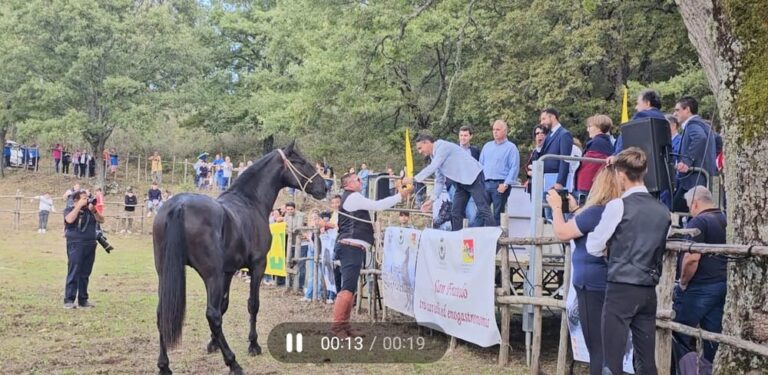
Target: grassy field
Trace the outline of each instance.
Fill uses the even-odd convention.
[[[156,372],[157,332],[155,327],[156,282],[150,237],[110,235],[116,250],[107,255],[99,247],[90,286],[91,300],[97,307],[90,309],[66,310],[62,308],[63,287],[66,270],[65,242],[59,230],[40,235],[32,230],[5,233],[0,245],[0,374],[32,373],[37,374],[145,374]],[[270,357],[266,339],[272,326],[285,321],[321,321],[330,316],[331,306],[298,302],[298,295],[288,295],[274,287],[264,287],[258,326],[260,341],[266,352],[256,357],[247,356],[247,284],[238,279],[232,285],[230,310],[224,317],[224,331],[240,363],[247,373],[388,373],[433,373],[448,374],[471,373],[527,373],[520,338],[514,340],[512,364],[503,370],[495,366],[497,348],[481,349],[471,345],[461,345],[438,362],[420,365],[396,364],[341,365],[337,364],[283,364]],[[188,272],[187,313],[182,347],[170,352],[172,369],[177,373],[196,374],[223,374],[228,372],[220,354],[206,354],[205,345],[210,334],[204,314],[205,302],[202,280],[192,272]],[[549,364],[544,370],[550,374],[555,369]],[[545,359],[552,359],[554,353],[547,353]],[[363,321],[365,315],[354,318]]]

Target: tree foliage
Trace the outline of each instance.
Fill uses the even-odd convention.
[[[377,167],[400,162],[404,127],[451,139],[462,124],[478,127],[477,144],[491,138],[487,128],[496,117],[509,121],[512,139],[525,150],[540,109],[552,105],[563,113],[562,123],[584,138],[584,118],[600,112],[618,119],[621,87],[627,83],[633,92],[647,86],[661,88],[666,109],[671,108],[675,97],[692,92],[706,98],[706,81],[697,65],[695,53],[680,28],[681,18],[672,0],[615,1],[611,0],[546,0],[497,2],[492,0],[326,1],[194,1],[66,0],[15,2],[11,7],[16,23],[12,35],[22,41],[29,68],[26,92],[32,107],[19,122],[23,137],[81,135],[95,147],[115,131],[152,135],[171,122],[185,129],[200,128],[216,140],[226,138],[242,139],[244,146],[265,151],[281,140],[298,137],[312,157],[323,158],[336,165],[365,160]],[[714,113],[713,100],[703,99],[705,112]]]

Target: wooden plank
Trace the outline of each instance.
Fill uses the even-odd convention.
[[[498,365],[502,367],[508,365],[509,355],[509,343],[511,324],[510,308],[508,304],[503,304],[499,307],[501,318],[501,341],[498,358]],[[511,294],[511,289],[509,265],[509,247],[505,245],[500,245],[501,267],[501,294],[506,296]]]
[[[535,375],[539,375],[541,371],[540,355],[541,351],[542,319],[542,307],[539,305],[534,305],[532,341],[531,360],[531,374]],[[535,257],[534,266],[534,297],[542,297],[542,273],[542,245],[538,245],[534,248],[537,253]]]

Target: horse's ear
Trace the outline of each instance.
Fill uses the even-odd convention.
[[[287,153],[285,154],[292,153],[295,146],[295,140],[294,140],[284,148],[284,152]]]

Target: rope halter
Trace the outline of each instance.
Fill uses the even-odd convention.
[[[306,188],[316,176],[319,176],[319,172],[316,171],[314,174],[308,177],[295,167],[295,165],[289,160],[281,149],[277,148],[277,150],[284,162],[285,167],[291,172],[300,187],[300,190],[306,194],[311,195],[307,193]],[[306,180],[303,184],[299,176],[303,177]]]

